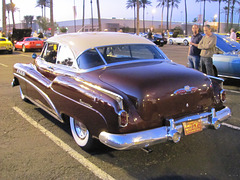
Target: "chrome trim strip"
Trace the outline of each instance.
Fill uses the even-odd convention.
[[[85,107],[95,112],[101,116],[104,120],[107,125],[107,122],[105,118],[100,112],[93,108],[89,106],[85,103],[83,102],[79,102],[62,94],[58,92],[51,87],[50,87],[52,91],[61,96],[75,103]]]
[[[224,79],[213,76],[209,75],[206,76],[210,78],[210,79],[214,79],[224,82]]]
[[[220,75],[219,73],[218,77],[219,76],[227,78],[238,79],[240,79],[240,77],[232,76]]]
[[[53,103],[46,93],[45,93],[39,88],[30,81],[23,77],[15,73],[13,74],[18,77],[19,78],[20,78],[25,81],[38,91],[41,96],[45,99],[50,106],[55,112],[57,117],[59,118],[56,118],[62,120],[61,116],[57,110]]]
[[[100,133],[99,138],[100,141],[104,144],[112,148],[119,150],[138,148],[145,147],[155,144],[168,141],[173,141],[177,142],[180,141],[181,136],[183,136],[183,126],[181,123],[186,121],[195,120],[195,118],[200,117],[200,118],[202,122],[203,129],[207,129],[206,128],[211,126],[219,128],[219,124],[225,121],[231,117],[231,113],[230,108],[226,107],[221,110],[216,112],[214,108],[213,108],[211,112],[209,112],[182,118],[177,121],[174,122],[174,120],[170,118],[170,126],[166,126],[158,128],[132,133],[124,134],[115,134],[109,133],[104,131]]]

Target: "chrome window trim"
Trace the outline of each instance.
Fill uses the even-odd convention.
[[[76,59],[76,63],[78,66],[78,71],[84,73],[93,71],[108,67],[110,67],[123,64],[142,62],[156,61],[164,61],[164,60],[168,61],[172,62],[171,61],[156,45],[150,44],[113,44],[115,45],[98,46],[97,46],[93,48],[89,48],[82,52]],[[128,61],[112,63],[108,64],[98,49],[99,48],[113,46],[119,46],[121,45],[147,45],[152,46],[162,55],[163,59],[152,59],[138,60]],[[102,65],[87,69],[83,69],[79,68],[79,66],[77,62],[77,59],[85,52],[92,49],[94,49],[96,50],[103,61],[104,63],[104,65]]]

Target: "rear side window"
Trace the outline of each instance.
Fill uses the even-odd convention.
[[[98,53],[95,49],[90,49],[92,50],[89,50],[80,55],[77,60],[78,65],[80,69],[87,69],[95,67],[102,65],[104,65],[104,63]]]
[[[0,41],[6,41],[6,39],[2,39],[1,37]]]

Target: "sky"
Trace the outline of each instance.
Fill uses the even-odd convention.
[[[126,9],[126,4],[127,0],[99,0],[100,6],[101,17],[109,19],[113,18],[122,19],[133,19],[133,9]],[[54,21],[58,22],[60,21],[73,20],[74,16],[73,10],[74,2],[77,8],[77,14],[76,19],[82,19],[82,6],[83,0],[53,0],[54,10]],[[15,14],[15,20],[17,24],[26,15],[33,15],[35,20],[37,16],[41,16],[41,8],[36,6],[37,0],[13,0],[13,2],[19,10]],[[203,9],[203,2],[199,3],[196,3],[195,0],[187,0],[188,18],[188,22],[192,22],[195,17],[196,19]],[[152,6],[148,6],[146,9],[145,19],[149,20],[160,21],[161,19],[161,8],[156,8],[157,0],[149,0],[152,2]],[[212,21],[215,15],[218,15],[218,2],[206,2],[206,18],[208,21]],[[185,21],[185,17],[184,0],[182,0],[178,8],[174,8],[172,21],[183,22]],[[91,18],[91,13],[90,0],[85,0],[85,18]],[[93,10],[93,14],[94,18],[97,18],[96,0],[92,0]],[[45,10],[47,11],[46,16],[50,18],[49,13],[50,9],[48,8]],[[221,21],[224,22],[225,20],[224,14],[221,14]],[[164,16],[164,20],[166,20],[166,7],[165,9]],[[140,19],[142,19],[142,8],[140,11]],[[236,17],[233,21],[237,22],[238,18]],[[2,15],[2,2],[0,12]],[[10,0],[6,0],[6,4],[10,2]],[[222,3],[222,10],[225,5]],[[156,13],[152,13],[154,8]],[[2,19],[1,15],[0,19]]]

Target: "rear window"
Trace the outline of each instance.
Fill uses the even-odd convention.
[[[142,44],[144,45],[118,45],[103,47],[99,47],[98,49],[108,64],[109,63],[113,63],[125,61],[141,60],[152,59],[164,59],[164,58],[161,53],[157,50],[155,46],[151,45],[146,45]]]
[[[40,41],[42,39],[36,38],[29,38],[25,39],[25,41]]]
[[[78,57],[77,62],[80,69],[87,69],[95,67],[102,65],[104,65],[104,62],[103,61],[96,50],[95,49],[91,49],[85,52],[81,55]]]
[[[6,41],[6,39],[2,39],[1,37],[0,41]]]

